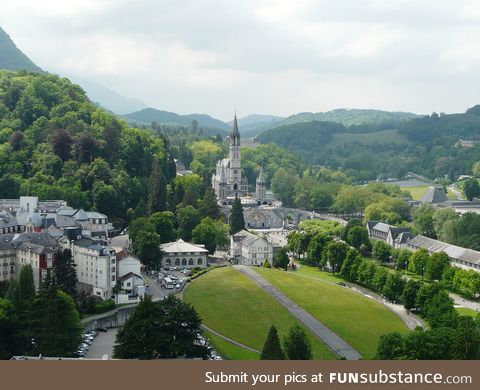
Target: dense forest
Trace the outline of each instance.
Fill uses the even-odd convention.
[[[168,183],[175,175],[175,166],[166,141],[163,137],[155,137],[147,131],[128,127],[123,121],[100,109],[88,100],[83,90],[69,81],[53,75],[35,73],[0,71],[0,198],[15,198],[21,195],[35,195],[42,199],[65,199],[72,207],[94,208],[111,216],[124,220],[127,216],[127,210],[135,208],[141,199],[147,199],[148,179],[155,166],[159,166],[161,179]]]
[[[475,106],[462,114],[440,115],[435,113],[429,116],[419,117],[395,123],[389,120],[373,123],[353,124],[348,127],[339,123],[320,121],[312,121],[281,126],[262,132],[259,136],[260,142],[273,142],[293,152],[308,164],[322,165],[335,169],[341,168],[359,182],[381,178],[393,177],[398,178],[411,171],[433,178],[448,176],[452,181],[461,174],[471,174],[473,165],[480,151],[480,145],[469,148],[460,148],[455,144],[461,139],[479,141],[480,117],[480,106]]]

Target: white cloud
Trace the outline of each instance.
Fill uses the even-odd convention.
[[[0,24],[32,59],[45,69],[62,74],[74,74],[103,84],[129,96],[143,98],[159,108],[182,112],[207,112],[228,120],[235,105],[244,114],[255,112],[289,114],[298,111],[331,109],[339,106],[380,108],[421,112],[463,110],[478,99],[470,89],[478,84],[477,68],[480,63],[480,24],[480,1],[428,0],[338,0],[243,0],[239,2],[220,0],[44,0],[18,0],[2,3]]]

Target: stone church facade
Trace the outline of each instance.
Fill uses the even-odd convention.
[[[218,199],[220,202],[237,197],[245,197],[248,193],[248,182],[247,178],[242,176],[241,161],[241,143],[236,114],[235,114],[232,131],[229,138],[229,157],[221,160],[217,162],[215,174],[212,177],[212,186]],[[257,188],[256,193],[257,199],[262,200],[266,195],[266,181],[262,171],[256,182]]]

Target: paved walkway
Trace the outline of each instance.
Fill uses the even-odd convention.
[[[298,319],[310,329],[339,356],[344,357],[348,360],[358,360],[362,358],[361,354],[344,340],[309,313],[276,288],[264,278],[248,266],[240,265],[233,266],[257,283],[259,286],[272,296]]]
[[[478,312],[480,312],[480,303],[466,299],[457,294],[449,292],[449,296],[454,300],[455,305],[472,309]]]
[[[240,343],[232,339],[225,336],[210,328],[205,325],[202,324],[201,327],[205,330],[212,333],[221,338],[237,346],[253,352],[260,353],[262,353],[261,352],[255,349]]]

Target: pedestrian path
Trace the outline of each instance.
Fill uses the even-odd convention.
[[[289,298],[251,268],[243,265],[236,265],[234,267],[259,285],[259,286],[273,297],[306,326],[318,337],[335,352],[338,356],[346,358],[348,360],[358,360],[362,358],[361,354],[349,344],[321,322]]]
[[[217,336],[230,343],[247,350],[257,353],[261,353],[261,352],[255,349],[245,345],[223,335],[203,324],[200,326],[205,330]]]

